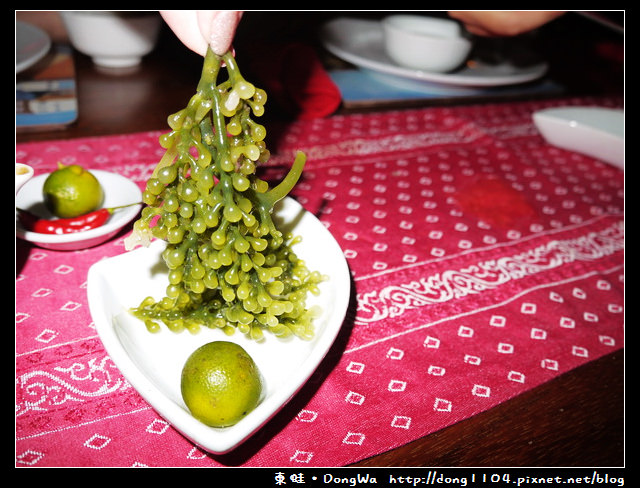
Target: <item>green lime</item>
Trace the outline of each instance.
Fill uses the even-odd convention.
[[[43,196],[45,205],[51,213],[60,218],[71,218],[86,214],[100,208],[104,199],[104,190],[95,176],[89,171],[78,165],[64,165],[58,162],[58,169],[51,173],[46,179],[43,186]]]
[[[215,341],[201,346],[189,356],[183,368],[181,378],[181,394],[192,415],[206,425],[214,427],[226,427],[236,424],[257,406],[261,399],[263,386],[261,373],[251,356],[240,346],[234,343],[225,341]]]

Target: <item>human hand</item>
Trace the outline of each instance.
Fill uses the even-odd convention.
[[[241,19],[243,12],[226,10],[161,10],[160,14],[175,34],[186,47],[199,54],[205,56],[208,46],[217,54],[222,55],[230,50],[237,26]]]
[[[564,14],[564,11],[448,11],[449,16],[462,22],[464,26],[470,33],[482,36],[513,36],[527,32],[539,27]]]

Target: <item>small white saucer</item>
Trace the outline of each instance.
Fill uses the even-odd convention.
[[[60,235],[31,232],[23,228],[16,214],[16,236],[24,240],[31,242],[40,247],[55,250],[76,250],[91,247],[105,242],[116,234],[138,214],[141,204],[116,210],[105,224],[97,228],[81,232]],[[108,208],[138,203],[142,201],[142,194],[138,186],[130,180],[118,174],[99,170],[90,170],[97,178],[105,192],[105,199],[102,206]],[[17,193],[15,202],[16,207],[30,212],[42,218],[50,219],[54,218],[46,208],[43,202],[42,190],[44,183],[49,173],[35,176],[28,181]]]
[[[35,26],[27,23],[16,20],[16,74],[21,72],[27,69],[36,63],[47,54],[51,46],[51,40],[47,33]]]
[[[380,22],[364,19],[339,17],[323,24],[320,34],[321,40],[327,50],[336,56],[358,67],[419,82],[437,83],[449,86],[468,87],[493,87],[523,83],[538,79],[546,73],[549,65],[545,62],[535,62],[522,66],[506,61],[490,64],[472,58],[465,67],[450,73],[430,72],[402,67],[389,58],[385,50],[384,43],[384,33]]]

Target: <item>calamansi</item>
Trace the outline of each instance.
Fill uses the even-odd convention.
[[[91,172],[76,164],[66,166],[58,162],[58,168],[48,176],[43,185],[43,199],[48,210],[56,216],[62,218],[71,218],[86,214],[100,208],[104,199],[104,191],[98,180]]]
[[[201,346],[190,355],[183,368],[181,378],[181,393],[184,401],[193,416],[210,427],[227,427],[235,424],[255,408],[261,400],[263,387],[262,376],[252,357],[238,344],[225,341],[214,341]]]

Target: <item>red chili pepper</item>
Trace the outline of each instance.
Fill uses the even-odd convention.
[[[35,215],[27,211],[21,209],[17,209],[21,223],[25,226],[26,229],[34,232],[46,234],[57,234],[59,235],[80,232],[96,228],[102,226],[108,219],[115,209],[125,207],[131,205],[125,205],[120,207],[104,208],[73,218],[63,218],[50,220],[42,219]]]

